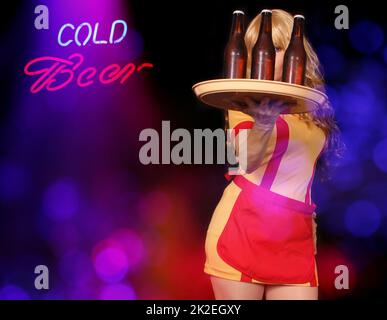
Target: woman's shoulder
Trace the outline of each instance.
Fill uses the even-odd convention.
[[[316,125],[313,120],[313,115],[310,113],[300,113],[296,114],[280,114],[281,118],[288,122],[289,124],[291,123],[296,126],[298,125],[303,126],[306,124],[308,127],[312,126],[312,127],[316,126]]]
[[[300,114],[285,114],[281,115],[286,122],[287,122],[289,127],[292,132],[291,136],[295,139],[306,139],[307,137],[310,139],[325,141],[326,137],[324,130],[315,122],[312,114],[308,113],[304,113]]]

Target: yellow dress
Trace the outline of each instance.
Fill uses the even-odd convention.
[[[266,151],[260,166],[253,172],[237,178],[251,183],[264,193],[266,189],[270,191],[269,197],[288,199],[292,203],[310,208],[313,203],[311,195],[311,190],[317,161],[323,150],[326,138],[324,132],[311,121],[300,119],[299,115],[285,114],[280,116],[272,133]],[[210,275],[232,280],[268,284],[283,284],[309,286],[318,286],[317,269],[314,262],[313,266],[314,272],[313,278],[309,277],[307,281],[301,280],[286,282],[286,277],[274,277],[272,281],[270,276],[260,275],[259,271],[250,273],[243,270],[260,270],[262,265],[272,263],[261,255],[247,257],[246,259],[254,262],[255,267],[239,268],[237,263],[233,266],[221,257],[219,245],[219,238],[225,230],[226,225],[232,223],[231,215],[242,190],[242,188],[235,178],[225,189],[220,200],[213,213],[207,232],[205,244],[206,259],[204,267],[204,272]],[[229,111],[229,127],[235,129],[251,128],[254,122],[253,117],[238,111]],[[254,242],[249,252],[262,252],[254,249]],[[234,237],[235,232],[244,232],[242,231],[235,231],[228,236]],[[255,230],[257,234],[264,233],[260,230]],[[239,252],[234,252],[236,261]],[[238,216],[232,218],[238,223]],[[307,231],[306,232],[308,238],[312,234]],[[284,279],[281,283],[275,279]],[[277,267],[269,265],[265,268]],[[303,279],[301,276],[293,279]],[[247,250],[245,254],[250,254]]]

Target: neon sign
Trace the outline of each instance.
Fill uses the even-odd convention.
[[[74,83],[81,88],[90,86],[96,83],[107,85],[116,82],[124,84],[130,76],[140,72],[145,69],[153,68],[153,64],[149,62],[145,62],[137,64],[131,62],[124,65],[110,64],[99,70],[93,66],[84,66],[85,56],[78,52],[70,55],[66,58],[47,56],[39,57],[31,60],[24,66],[24,73],[28,76],[36,78],[30,88],[30,92],[34,94],[38,93],[44,90],[51,91],[56,91],[64,88],[70,84]],[[111,25],[109,39],[107,40],[98,39],[99,22],[95,23],[94,26],[87,22],[82,23],[76,27],[72,23],[67,23],[61,26],[57,35],[58,44],[62,47],[66,47],[73,43],[79,47],[83,47],[91,42],[98,45],[117,44],[122,42],[126,35],[128,30],[127,23],[123,20],[115,20]],[[121,25],[122,32],[117,32],[117,26]],[[86,35],[82,30],[87,30]],[[83,35],[81,38],[81,30]]]
[[[84,22],[76,28],[73,24],[69,23],[64,24],[59,30],[57,39],[60,46],[67,46],[75,41],[76,45],[81,46],[85,46],[89,42],[91,37],[94,44],[106,44],[109,42],[106,40],[97,40],[97,38],[99,25],[98,21],[94,26],[94,30],[90,23]],[[110,44],[116,44],[120,42],[125,38],[127,31],[127,25],[125,21],[121,20],[115,20],[112,24],[110,32],[109,41]],[[115,32],[117,24],[121,24],[123,27],[123,31],[118,39],[114,39]],[[87,33],[86,38],[81,41],[80,37],[80,33],[82,29],[86,29]],[[71,35],[73,38],[68,39],[67,41],[63,42],[63,37],[66,29],[66,36]]]
[[[111,64],[107,66],[99,71],[94,67],[88,67],[80,71],[80,68],[84,61],[84,56],[78,52],[70,55],[67,59],[49,56],[36,58],[28,62],[24,68],[24,73],[29,76],[39,76],[30,88],[31,93],[37,93],[44,89],[48,91],[56,91],[61,89],[74,82],[80,87],[86,87],[98,82],[106,85],[118,81],[121,85],[133,74],[141,71],[146,68],[153,68],[153,63],[145,62],[137,66],[133,63],[129,63],[121,67],[117,64]]]

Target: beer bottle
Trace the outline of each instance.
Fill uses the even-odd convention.
[[[304,40],[304,24],[305,18],[301,15],[295,15],[294,18],[293,28],[290,42],[284,56],[283,72],[282,77],[282,81],[286,82],[300,85],[304,85],[305,77],[306,66],[306,62],[307,58],[303,40]]]
[[[225,49],[224,56],[224,78],[245,78],[246,76],[247,50],[244,39],[245,29],[245,16],[243,11],[237,10],[233,12],[232,26],[228,42]]]
[[[254,46],[252,52],[251,79],[274,80],[275,62],[275,57],[276,53],[272,38],[272,11],[266,9],[261,11],[261,19],[259,35],[257,41]]]

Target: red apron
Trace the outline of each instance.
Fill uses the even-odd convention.
[[[275,284],[304,284],[309,282],[311,286],[317,286],[312,223],[312,215],[317,205],[307,203],[308,198],[303,202],[272,192],[270,188],[278,169],[279,163],[270,162],[260,185],[252,183],[243,176],[236,176],[233,181],[240,187],[241,191],[237,198],[228,220],[217,242],[217,250],[220,257],[227,263],[242,273],[241,281],[246,281],[250,282],[252,278],[261,282]],[[282,145],[277,145],[273,157],[279,161],[287,146]]]

